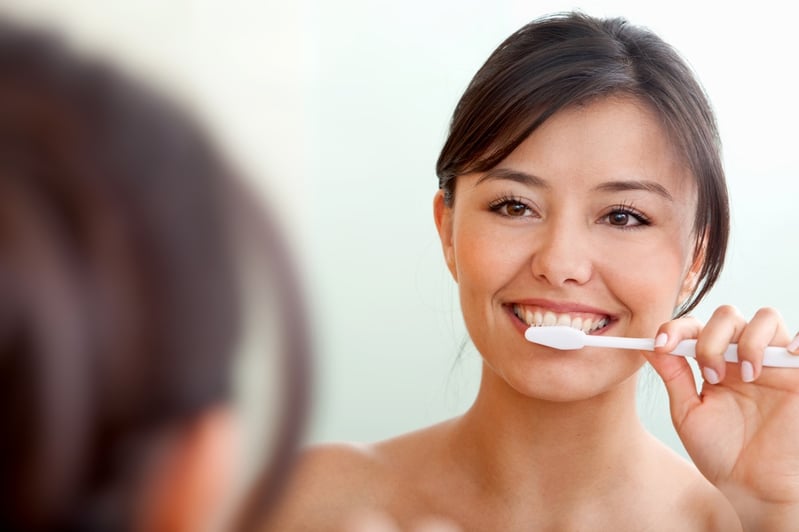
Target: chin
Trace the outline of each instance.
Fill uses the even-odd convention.
[[[604,364],[599,360],[564,360],[557,363],[539,363],[525,364],[525,368],[516,368],[511,372],[505,372],[501,378],[511,388],[521,395],[538,400],[563,403],[584,401],[601,396],[618,389],[635,378],[644,361],[639,359],[631,359],[627,353],[627,364],[618,364],[622,360],[616,359],[616,364]]]

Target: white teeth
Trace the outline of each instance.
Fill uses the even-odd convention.
[[[609,320],[607,318],[603,318],[594,326],[593,330],[598,330],[604,327],[608,324]]]
[[[513,311],[515,315],[529,326],[567,326],[588,333],[604,328],[609,322],[609,317],[594,318],[577,316],[573,318],[568,314],[557,314],[552,311],[546,310],[525,308],[519,305],[513,305]]]

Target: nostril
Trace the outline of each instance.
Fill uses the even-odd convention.
[[[570,283],[579,284],[584,284],[592,277],[593,263],[584,246],[579,244],[579,238],[570,239],[563,235],[539,241],[539,246],[532,255],[530,267],[534,277],[553,286],[560,287]]]

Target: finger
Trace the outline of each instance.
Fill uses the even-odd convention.
[[[655,339],[655,351],[659,353],[669,353],[674,350],[679,342],[685,339],[690,339],[697,338],[702,331],[704,326],[700,321],[691,316],[684,317],[672,320],[661,325]]]
[[[799,354],[799,333],[797,333],[793,340],[790,343],[787,347],[788,351],[789,351],[794,354]]]
[[[693,409],[701,404],[694,378],[693,373],[687,360],[683,357],[657,353],[649,353],[644,355],[665,384],[669,398],[669,404],[672,421],[675,427],[679,428],[687,416]]]
[[[737,308],[729,305],[723,305],[716,309],[697,339],[696,348],[696,361],[702,369],[702,374],[706,381],[712,384],[716,384],[724,380],[726,373],[726,363],[724,359],[724,353],[730,343],[734,343],[747,325],[746,321]]]
[[[685,358],[668,354],[674,349],[680,341],[686,338],[694,338],[701,332],[703,325],[693,317],[685,317],[665,323],[660,327],[656,336],[656,342],[655,353],[644,353],[647,359],[664,382],[669,396],[670,412],[675,427],[680,427],[690,411],[701,403],[697,390],[692,370]]]
[[[741,379],[745,382],[751,382],[758,378],[761,372],[764,352],[768,345],[786,345],[791,338],[780,314],[776,309],[766,307],[759,309],[741,333],[737,341],[738,347],[738,355],[741,375]]]

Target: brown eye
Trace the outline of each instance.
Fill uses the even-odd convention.
[[[615,212],[610,214],[608,220],[611,225],[624,226],[628,225],[630,220],[630,214],[623,212]]]
[[[527,206],[521,203],[509,203],[505,205],[505,214],[512,217],[520,217],[525,215],[528,210]]]
[[[647,217],[642,213],[632,210],[628,207],[623,207],[619,206],[601,218],[601,222],[621,229],[635,228],[642,226],[647,226],[651,223]]]
[[[508,197],[504,198],[501,198],[489,205],[490,211],[507,218],[527,218],[536,215],[535,210],[525,201],[515,198]]]

